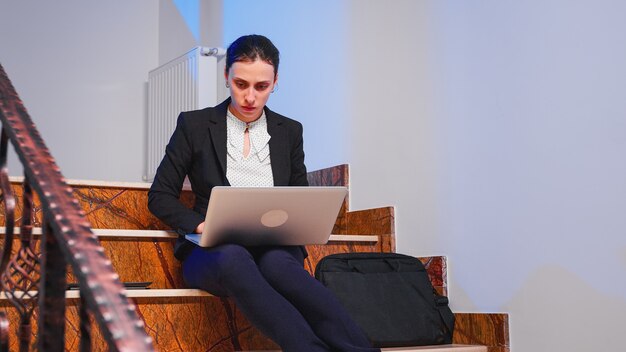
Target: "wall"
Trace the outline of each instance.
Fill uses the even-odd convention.
[[[136,1],[85,2],[74,0],[51,2],[20,2],[0,0],[0,60],[61,169],[67,178],[139,181],[143,173],[144,135],[144,85],[149,70],[157,66],[158,34],[158,4],[150,0]],[[22,171],[15,156],[11,152],[10,175],[21,175]]]
[[[229,1],[224,8],[224,38],[230,41],[240,34],[256,32],[270,36],[281,50],[285,64],[281,78],[290,77],[270,101],[271,107],[300,119],[310,132],[304,139],[310,169],[346,161],[351,164],[351,202],[354,209],[396,204],[399,251],[416,255],[449,255],[452,305],[456,311],[509,311],[514,351],[572,351],[615,350],[626,342],[620,331],[626,310],[626,237],[626,219],[621,213],[626,209],[626,166],[622,156],[626,147],[626,104],[623,96],[626,74],[626,25],[620,20],[626,6],[617,1],[421,1],[399,0],[391,2],[368,0],[295,4],[276,0],[257,5],[244,1]],[[324,107],[325,114],[310,113]],[[330,47],[334,51],[320,51],[319,47]]]
[[[187,52],[196,46],[218,47],[222,46],[223,29],[223,9],[222,0],[159,0],[159,66]]]
[[[625,3],[617,1],[552,1],[543,2],[487,1],[471,3],[435,2],[433,8],[433,60],[434,92],[436,109],[434,115],[438,179],[436,208],[440,218],[439,247],[448,253],[452,261],[453,293],[465,297],[462,308],[475,306],[482,310],[505,310],[511,312],[514,347],[521,351],[590,351],[615,350],[626,341],[621,320],[626,311],[626,256],[626,220],[621,214],[626,207],[626,165],[623,161],[623,152],[626,148],[626,102],[620,97],[626,86],[626,27],[620,14],[626,10]],[[417,241],[409,245],[417,249]]]

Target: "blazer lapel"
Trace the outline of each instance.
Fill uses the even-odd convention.
[[[215,113],[209,117],[209,129],[213,146],[221,167],[225,183],[227,183],[226,177],[227,137],[226,117],[228,105],[230,104],[230,98],[229,98],[217,106],[216,105]]]
[[[272,172],[275,186],[287,186],[289,183],[289,162],[290,160],[288,144],[288,137],[282,125],[282,121],[276,117],[272,111],[265,107],[266,116],[268,125],[268,132],[271,137],[269,143]]]

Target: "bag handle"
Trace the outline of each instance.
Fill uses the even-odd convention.
[[[383,258],[384,262],[388,264],[395,272],[399,272],[400,270],[401,263],[398,261],[391,261],[387,258]]]
[[[359,267],[360,266],[356,263],[360,260],[356,260],[346,259],[346,263],[352,272],[356,272],[364,274],[367,274],[368,272]],[[381,258],[384,263],[385,263],[391,268],[393,272],[398,272],[400,271],[401,263],[397,261],[393,261],[388,259],[389,258]]]

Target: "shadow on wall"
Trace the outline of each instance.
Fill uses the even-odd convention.
[[[548,352],[559,351],[577,352],[600,351],[619,351],[626,343],[626,332],[623,321],[626,316],[626,299],[607,295],[587,283],[574,273],[558,265],[542,266],[532,274],[509,303],[502,310],[510,312],[510,327],[512,334],[512,347],[518,351]],[[599,272],[606,268],[598,267]],[[580,260],[584,261],[585,257],[581,256]],[[621,277],[614,280],[625,280]],[[589,334],[581,333],[590,330]],[[607,286],[613,282],[606,282]]]
[[[480,308],[471,298],[463,288],[459,282],[448,276],[448,282],[449,296],[450,306],[453,312],[457,313],[468,312],[483,312]],[[476,280],[481,280],[481,276],[476,276]],[[464,307],[461,309],[458,307]]]

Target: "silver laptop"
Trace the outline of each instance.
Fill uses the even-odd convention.
[[[294,245],[323,244],[328,241],[337,217],[348,191],[346,187],[235,187],[219,186],[212,189],[202,234],[187,234],[186,238],[202,247],[209,247],[224,243],[234,243],[246,245]]]

